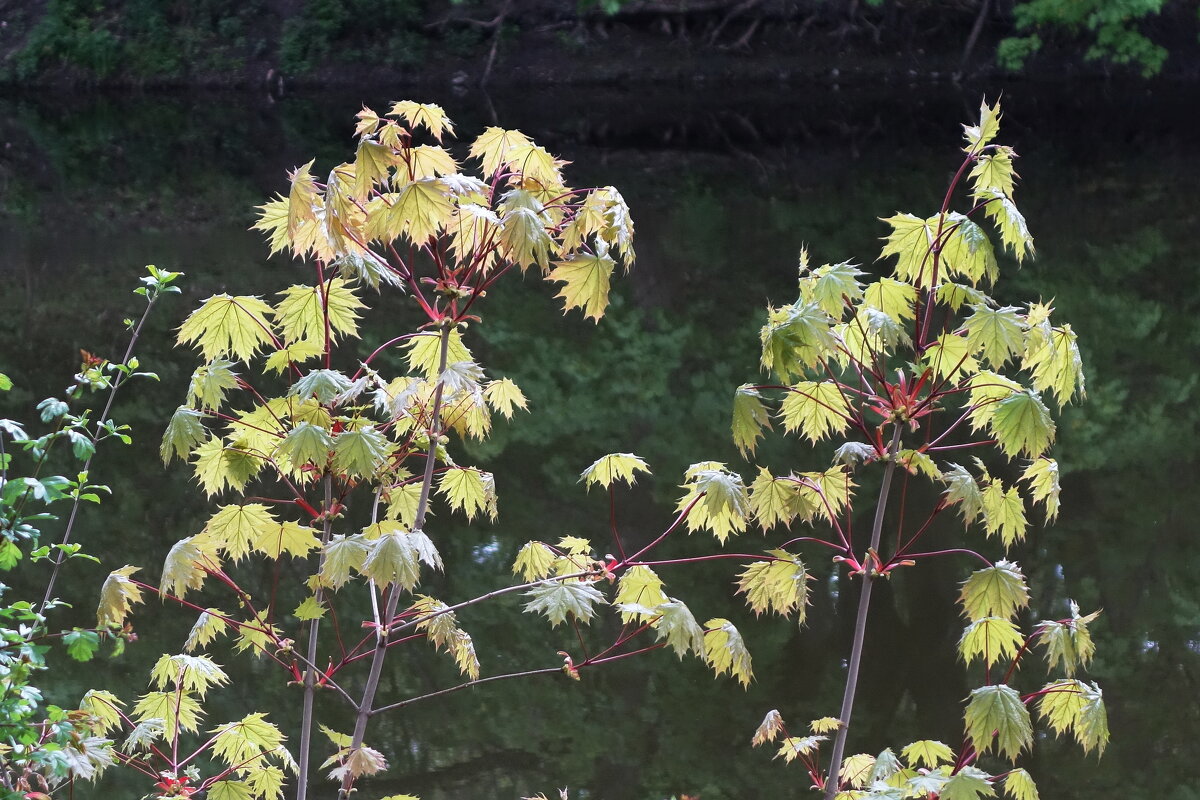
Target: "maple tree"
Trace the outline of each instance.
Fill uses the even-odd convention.
[[[749,455],[773,423],[770,407],[776,401],[783,429],[812,441],[842,440],[827,470],[774,475],[763,467],[745,494],[742,517],[699,520],[718,534],[754,521],[766,532],[800,522],[813,524],[819,532],[792,538],[743,573],[742,585],[753,607],[803,619],[808,577],[795,549],[807,543],[822,544],[861,586],[843,699],[837,716],[814,720],[805,735],[792,735],[778,711],[769,711],[753,738],[755,746],[777,741],[785,762],[799,761],[827,799],[923,797],[968,800],[1003,792],[1016,800],[1038,797],[1032,777],[1014,763],[1033,743],[1033,713],[1055,734],[1070,733],[1089,751],[1103,752],[1109,736],[1101,689],[1074,676],[1094,655],[1088,625],[1096,618],[1071,603],[1067,617],[1020,624],[1031,599],[1021,567],[1004,557],[994,562],[968,545],[924,552],[920,544],[937,518],[956,508],[964,527],[977,526],[1007,550],[1027,535],[1029,506],[1039,506],[1047,523],[1059,514],[1059,465],[1048,454],[1056,429],[1048,402],[1061,406],[1084,395],[1084,376],[1075,335],[1069,324],[1056,324],[1046,301],[1003,307],[984,292],[999,276],[998,248],[1020,261],[1034,253],[1033,240],[1013,198],[1016,152],[996,142],[1001,109],[983,103],[979,124],[964,126],[965,155],[936,214],[928,217],[899,213],[883,220],[890,228],[879,258],[894,260],[892,274],[864,284],[864,273],[850,262],[811,267],[806,251],[800,258],[799,298],[790,305],[770,308],[762,334],[761,366],[782,382],[738,387],[734,400],[732,432],[738,446]],[[874,754],[846,755],[873,585],[924,560],[958,555],[984,563],[961,585],[960,600],[967,622],[957,647],[964,663],[983,662],[982,683],[967,699],[963,743],[956,749],[932,740]],[[854,529],[855,491],[870,468],[882,472],[866,542]],[[1017,668],[1037,646],[1043,648],[1050,671],[1061,673],[1039,688],[1024,692],[1013,685]],[[942,488],[924,521],[909,531],[909,483],[924,480]],[[900,480],[900,513],[889,518],[889,501]],[[994,246],[980,222],[991,221],[1001,246]],[[1001,769],[987,772],[979,764],[991,754]],[[833,737],[827,768],[822,766],[821,747]],[[955,212],[951,204],[964,194],[968,211]],[[1001,457],[990,469],[982,458],[990,452]]]
[[[471,520],[499,514],[494,475],[454,460],[452,439],[485,439],[497,414],[508,419],[528,406],[527,398],[510,378],[489,378],[471,352],[468,330],[489,289],[507,273],[533,271],[557,286],[563,306],[597,322],[606,309],[612,276],[633,263],[633,219],[614,187],[571,189],[564,183],[564,163],[518,131],[488,128],[465,154],[481,171],[469,175],[446,145],[454,126],[438,105],[398,102],[383,116],[365,108],[358,116],[356,157],[317,179],[310,163],[291,173],[289,191],[264,205],[255,227],[268,235],[271,248],[309,261],[314,282],[285,288],[274,303],[258,296],[217,294],[202,302],[179,327],[177,342],[203,357],[162,439],[162,460],[187,459],[202,491],[221,502],[201,530],[171,546],[157,587],[142,581],[133,565],[112,571],[101,592],[99,624],[119,627],[150,591],[198,613],[181,653],[162,655],[152,672],[152,690],[131,706],[109,692],[91,692],[83,703],[98,736],[128,730],[119,761],[154,778],[161,797],[266,798],[280,796],[291,773],[297,799],[310,795],[317,731],[330,741],[322,768],[347,797],[358,779],[386,770],[386,755],[368,744],[370,718],[427,699],[495,680],[550,674],[579,678],[580,671],[663,647],[702,658],[716,672],[749,682],[751,661],[739,631],[724,618],[699,624],[682,601],[667,596],[645,557],[702,507],[719,516],[726,503],[741,514],[740,480],[720,464],[698,463],[689,473],[677,516],[653,542],[630,553],[613,530],[618,556],[600,556],[589,540],[568,535],[522,547],[512,570],[520,582],[452,603],[418,591],[424,573],[446,569],[428,518],[438,502]],[[293,759],[279,728],[260,711],[213,729],[196,747],[207,692],[226,683],[229,675],[207,654],[227,637],[235,650],[272,662],[303,693],[299,743]],[[558,651],[551,666],[485,676],[471,635],[460,620],[474,605],[519,591],[526,596],[525,611],[572,629],[582,652]],[[420,696],[378,700],[383,665],[393,648],[422,640],[454,660],[462,682]],[[370,291],[402,291],[416,305],[421,325],[367,350],[357,350],[358,322]],[[581,474],[582,483],[612,491],[650,469],[635,454],[617,453],[601,457]],[[615,640],[596,648],[585,645],[581,628],[609,604],[625,623]],[[354,711],[349,733],[318,724],[318,705],[333,696]],[[231,592],[231,610],[196,604],[188,597],[208,584]],[[356,642],[346,633],[357,615],[365,632]],[[396,377],[385,372],[398,354],[407,369]],[[244,563],[265,558],[271,580]],[[358,688],[350,683],[355,665],[367,668]],[[286,586],[284,565],[304,579]]]

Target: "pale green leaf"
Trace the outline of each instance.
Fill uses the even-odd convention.
[[[995,789],[990,782],[992,776],[972,766],[968,765],[959,770],[944,783],[938,794],[939,800],[977,800],[982,797],[996,797]]]
[[[787,524],[798,517],[807,521],[816,513],[819,499],[814,499],[810,493],[803,491],[802,481],[794,477],[773,477],[764,467],[760,467],[758,475],[751,485],[749,495],[749,504],[754,517],[764,532],[780,522]]]
[[[995,404],[989,419],[989,428],[1003,451],[1010,457],[1023,453],[1031,458],[1037,458],[1047,450],[1054,440],[1056,428],[1049,410],[1035,392],[1027,390],[1020,392],[1015,392]]]
[[[1032,745],[1032,729],[1028,711],[1018,692],[1004,683],[975,688],[971,693],[965,717],[968,736],[973,746],[981,753],[991,750],[994,745],[998,752],[1011,761],[1024,749]]]
[[[274,314],[285,341],[291,343],[304,342],[323,342],[327,333],[332,341],[336,342],[339,336],[358,337],[358,311],[366,307],[343,278],[332,278],[328,283],[317,286],[294,285],[279,293],[282,298],[275,306]]]
[[[858,280],[864,273],[850,262],[843,262],[838,264],[824,265],[806,274],[801,275],[799,284],[802,301],[806,303],[814,302],[823,310],[833,318],[841,318],[845,305],[855,303],[863,298],[863,286]]]
[[[756,448],[757,440],[762,437],[763,427],[770,428],[769,415],[763,403],[761,394],[749,384],[744,384],[735,391],[733,407],[732,430],[734,442],[743,456],[751,455]]]
[[[337,397],[351,388],[352,383],[348,377],[339,371],[330,369],[314,369],[302,375],[288,391],[288,395],[297,397],[303,400],[315,397],[318,402],[325,405],[329,404]]]
[[[948,465],[946,470],[941,474],[941,480],[947,487],[945,495],[947,505],[960,504],[959,510],[966,525],[970,525],[984,511],[982,491],[975,479],[965,467],[953,463]]]
[[[931,228],[928,221],[909,214],[897,214],[890,218],[881,220],[891,226],[892,232],[887,236],[879,258],[885,258],[891,255],[897,256],[894,274],[897,278],[918,288],[928,288],[932,282],[932,273],[933,265],[930,253],[934,241],[935,229]]]
[[[210,687],[226,685],[229,681],[228,675],[206,655],[196,655],[181,654],[177,655],[161,655],[151,672],[151,684],[164,691],[169,684],[176,689],[182,688],[186,693],[193,693],[203,699]]]
[[[864,304],[877,308],[897,322],[915,319],[915,305],[917,298],[917,290],[911,284],[891,278],[883,277],[867,286],[863,296]]]
[[[493,520],[497,517],[497,504],[493,476],[489,473],[470,468],[458,467],[451,467],[443,473],[438,483],[437,491],[453,509],[463,512],[470,521],[482,510]]]
[[[205,647],[213,642],[219,634],[225,631],[228,623],[226,621],[227,615],[219,609],[207,608],[199,616],[191,629],[183,647],[186,652],[192,652],[199,648]]]
[[[411,128],[424,127],[440,142],[444,133],[454,134],[454,125],[446,115],[442,107],[436,104],[418,103],[411,101],[401,101],[393,104],[388,113],[391,116],[399,117],[405,120]]]
[[[665,640],[681,659],[689,650],[698,654],[704,653],[705,641],[705,632],[696,621],[690,610],[683,602],[675,598],[669,598],[666,602],[659,604],[654,610],[659,615],[654,624],[659,642]]]
[[[971,305],[973,314],[965,319],[963,324],[967,331],[967,339],[971,352],[981,352],[983,357],[991,366],[999,368],[1012,357],[1020,354],[1024,351],[1026,325],[1018,314],[1019,309],[1011,306],[992,308],[984,304]]]
[[[964,135],[968,146],[963,149],[969,152],[978,152],[995,138],[999,130],[999,121],[1002,116],[998,100],[993,106],[989,107],[984,99],[981,103],[980,114],[980,122],[974,126],[963,125]]]
[[[329,459],[330,452],[333,448],[333,439],[328,431],[323,427],[306,422],[301,422],[294,427],[280,440],[275,457],[282,456],[291,464],[299,467],[310,463],[323,471]]]
[[[174,740],[181,730],[196,734],[199,728],[200,720],[204,713],[199,701],[194,697],[185,692],[169,691],[160,691],[147,693],[139,699],[132,712],[133,718],[141,723],[154,719],[162,721],[164,735],[169,740]]]
[[[511,419],[516,408],[527,410],[527,399],[517,385],[507,377],[489,382],[483,393],[484,399],[492,409],[499,412],[507,419]]]
[[[371,477],[383,467],[391,455],[393,447],[385,435],[369,425],[356,430],[347,430],[340,433],[333,440],[333,470],[352,476]]]
[[[634,604],[654,609],[664,603],[669,602],[669,598],[662,590],[663,582],[651,568],[643,565],[637,565],[626,570],[618,580],[618,588],[614,601],[614,605]],[[627,624],[637,619],[645,619],[655,614],[622,612],[622,624]]]
[[[514,574],[521,574],[523,580],[527,582],[547,577],[550,573],[552,564],[558,555],[550,547],[539,541],[531,541],[522,546],[513,565],[512,570]]]
[[[992,190],[997,191],[1007,197],[1012,198],[1015,180],[1018,176],[1013,167],[1014,152],[1009,147],[997,147],[990,152],[979,156],[969,175],[973,183],[972,197],[977,198],[987,197]]]
[[[319,574],[323,583],[335,589],[339,588],[348,581],[352,570],[360,570],[368,552],[368,543],[359,535],[347,537],[343,535],[334,535],[323,549],[323,557]]]
[[[994,282],[998,274],[998,265],[991,241],[980,227],[966,216],[950,211],[943,224],[943,242],[940,257],[943,272],[939,277],[939,284],[946,278],[962,275],[973,285],[985,279],[989,282]]]
[[[821,734],[804,737],[788,737],[782,740],[780,748],[775,758],[783,757],[786,763],[790,763],[799,756],[816,752],[822,742],[829,738]]]
[[[544,614],[554,627],[571,616],[577,621],[587,624],[594,614],[595,603],[607,603],[602,594],[589,583],[566,580],[548,580],[533,587],[525,594],[532,599],[524,607],[525,611]]]
[[[201,421],[203,414],[181,405],[172,415],[164,434],[160,448],[160,455],[165,466],[174,457],[186,458],[191,450],[206,439],[207,433]]]
[[[997,226],[1003,243],[1020,263],[1028,255],[1033,255],[1034,251],[1033,237],[1029,233],[1025,219],[1012,200],[1001,191],[994,189],[980,191],[980,198],[985,201],[984,212]]]
[[[727,470],[724,465],[717,462],[701,462],[690,467],[686,474],[687,482],[680,487],[688,491],[677,504],[677,510],[682,511],[692,505],[686,517],[686,524],[691,532],[704,528],[709,530],[723,543],[731,533],[744,531],[750,510],[748,493],[740,476]]]
[[[838,346],[838,341],[832,330],[833,320],[815,303],[798,303],[768,310],[768,323],[761,329],[760,336],[762,347],[761,365],[764,369],[775,372],[785,379],[803,372],[806,367],[816,366],[822,358],[834,354]]]
[[[217,359],[196,369],[191,377],[188,394],[188,402],[201,410],[217,410],[221,405],[227,391],[238,387],[238,379],[232,368],[233,364],[227,360]]]
[[[1044,621],[1038,624],[1041,631],[1038,642],[1046,647],[1046,658],[1051,669],[1060,664],[1067,676],[1073,676],[1077,669],[1088,664],[1094,655],[1095,646],[1088,625],[1099,616],[1099,612],[1080,616],[1078,604],[1071,600],[1070,605],[1071,617],[1064,621]]]
[[[979,368],[977,361],[971,355],[973,349],[966,337],[953,333],[942,333],[925,352],[922,360],[924,364],[932,368],[937,376],[953,381],[959,377],[976,373]]]
[[[960,600],[969,619],[974,621],[988,617],[998,617],[1009,620],[1019,609],[1028,606],[1030,597],[1025,578],[1018,565],[1002,559],[990,567],[975,571],[963,584],[960,595]]]
[[[314,596],[308,596],[291,613],[301,621],[309,621],[322,618],[326,613],[328,609]]]
[[[203,535],[207,541],[215,543],[230,557],[237,561],[249,554],[257,540],[263,535],[278,532],[279,524],[265,505],[257,503],[248,503],[240,505],[234,504],[223,506],[209,519],[204,528]]]

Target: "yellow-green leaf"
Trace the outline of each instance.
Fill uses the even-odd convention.
[[[964,583],[960,595],[960,600],[969,619],[974,621],[988,617],[998,617],[1009,620],[1019,609],[1028,606],[1030,597],[1024,576],[1017,564],[1002,559],[990,567],[975,571]]]
[[[102,585],[97,613],[97,623],[99,627],[121,627],[130,612],[131,606],[142,602],[142,590],[129,577],[141,568],[135,566],[127,565],[111,572]]]
[[[357,323],[359,310],[366,307],[343,278],[333,278],[326,284],[319,286],[294,285],[278,294],[283,298],[276,304],[274,313],[285,340],[290,343],[324,341],[327,315],[330,337],[335,343],[339,335],[358,337]]]
[[[1009,772],[1004,781],[1004,792],[1012,800],[1040,800],[1036,785],[1027,771],[1020,767]]]
[[[1028,465],[1021,475],[1020,480],[1026,482],[1033,500],[1044,504],[1047,522],[1053,521],[1057,516],[1059,509],[1059,502],[1060,492],[1058,464],[1055,460],[1047,457],[1042,457],[1034,460]]]
[[[984,617],[970,623],[966,628],[958,644],[960,656],[969,664],[975,657],[981,657],[989,668],[999,660],[1013,658],[1025,642],[1024,637],[1013,623],[1007,618],[993,617]]]
[[[831,434],[842,433],[849,425],[852,411],[840,387],[832,380],[818,382],[803,381],[791,386],[781,405],[780,414],[787,432],[799,431],[813,443]]]
[[[492,474],[475,469],[459,467],[451,467],[442,474],[438,484],[437,491],[453,509],[463,512],[470,521],[481,511],[486,512],[491,519],[495,519],[497,512],[496,496]]]
[[[627,453],[613,453],[601,457],[581,473],[580,478],[587,486],[598,484],[606,488],[611,487],[614,482],[620,480],[631,486],[636,483],[636,472],[644,472],[650,475],[651,471],[643,459],[635,454]]]
[[[902,749],[901,754],[904,760],[911,766],[915,767],[922,764],[931,769],[941,764],[951,762],[954,758],[954,754],[950,747],[939,741],[933,740],[921,740],[911,743]]]
[[[440,143],[444,133],[454,134],[453,122],[447,117],[441,105],[418,103],[411,101],[401,101],[393,104],[388,113],[391,116],[401,117],[414,129],[419,126],[424,126]]]
[[[521,574],[523,580],[527,582],[546,577],[550,574],[552,565],[557,557],[555,551],[540,541],[530,541],[521,547],[515,560],[512,569],[513,574]]]
[[[988,535],[999,535],[1006,548],[1010,547],[1013,543],[1024,539],[1027,527],[1027,522],[1024,510],[1024,503],[1015,485],[1006,490],[999,479],[993,479],[983,489],[982,496],[985,530]]]
[[[517,385],[511,379],[503,378],[489,382],[483,393],[484,399],[492,409],[499,412],[507,419],[511,419],[516,408],[527,410],[527,399]]]
[[[760,393],[747,383],[735,390],[733,406],[732,431],[735,444],[744,457],[754,452],[758,439],[762,437],[764,427],[770,428],[770,418]]]
[[[322,618],[326,613],[328,609],[314,596],[309,596],[304,599],[296,608],[292,613],[301,621],[309,621]]]
[[[881,310],[897,322],[914,319],[915,315],[914,307],[917,297],[917,290],[911,284],[891,278],[884,277],[877,280],[866,287],[863,297],[863,303]]]
[[[239,505],[235,504],[223,506],[214,514],[206,524],[203,534],[207,540],[214,542],[232,558],[237,561],[246,556],[254,547],[259,538],[267,534],[277,534],[280,526],[265,505],[256,503]]]
[[[892,217],[881,220],[891,226],[892,232],[886,237],[880,258],[892,255],[898,256],[893,274],[900,280],[919,288],[928,288],[932,281],[933,264],[930,252],[934,239],[935,229],[931,228],[928,221],[910,214],[897,214]]]
[[[740,633],[730,621],[720,618],[713,618],[704,623],[704,647],[705,659],[718,677],[727,673],[736,678],[745,688],[752,679],[752,660]]]
[[[653,570],[643,565],[637,565],[625,571],[618,580],[618,589],[613,603],[618,606],[629,604],[652,609],[670,600],[662,590],[663,582]],[[622,611],[621,618],[625,625],[636,619],[646,619],[655,615],[632,611]]]
[[[272,327],[268,319],[274,310],[258,297],[220,294],[209,298],[185,320],[179,330],[177,341],[181,344],[194,344],[199,347],[205,360],[209,362],[232,355],[237,361],[248,360],[261,348],[274,342]]]
[[[531,142],[524,134],[517,130],[505,130],[498,127],[489,127],[473,142],[469,153],[470,157],[477,158],[481,161],[484,175],[489,178],[499,169],[512,160],[511,153],[530,146]]]
[[[962,323],[967,331],[967,339],[972,353],[981,351],[984,359],[993,367],[999,368],[1012,356],[1022,353],[1025,345],[1025,324],[1018,314],[1019,309],[1011,306],[993,309],[983,304],[971,306],[973,313]]]
[[[737,592],[746,594],[747,602],[757,615],[770,610],[785,617],[794,611],[798,612],[798,621],[803,624],[808,598],[808,584],[810,577],[802,561],[796,556],[784,550],[772,550],[767,552],[773,559],[753,562],[739,576]]]
[[[564,299],[564,313],[573,308],[580,308],[585,316],[598,322],[607,307],[610,288],[610,279],[616,262],[606,255],[577,252],[560,261],[555,262],[555,267],[547,276],[547,280],[564,283],[557,296]]]

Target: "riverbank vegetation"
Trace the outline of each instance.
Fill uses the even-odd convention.
[[[5,0],[0,3],[0,75],[6,83],[66,84],[280,86],[279,81],[327,84],[373,80],[590,82],[751,76],[762,70],[776,78],[853,73],[915,75],[993,72],[1197,75],[1196,42],[1200,26],[1194,4],[1181,0],[979,0],[931,3],[920,0],[582,0],[577,4],[532,0],[467,0],[450,4],[425,0],[300,0],[204,0],[174,5],[145,0],[50,0],[34,4]]]

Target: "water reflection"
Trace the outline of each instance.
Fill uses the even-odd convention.
[[[573,477],[600,453],[629,449],[649,459],[659,477],[631,494],[620,511],[629,526],[652,531],[667,518],[677,476],[688,463],[711,457],[741,464],[726,436],[730,389],[754,374],[760,309],[769,300],[791,299],[795,253],[807,241],[819,260],[872,259],[883,231],[874,218],[935,205],[953,162],[957,123],[971,117],[983,88],[794,86],[650,92],[612,89],[532,92],[504,97],[439,97],[464,132],[498,122],[524,130],[570,160],[577,184],[614,183],[626,193],[638,221],[640,259],[601,327],[560,318],[545,286],[516,282],[495,295],[489,322],[477,331],[483,362],[520,383],[538,410],[469,454],[497,472],[503,514],[496,527],[462,531],[446,518],[445,555],[469,565],[431,587],[449,599],[502,583],[515,546],[551,521],[563,531],[603,538],[608,507],[581,492]],[[1196,379],[1189,365],[1200,343],[1197,290],[1196,133],[1178,122],[1190,99],[1185,91],[1095,86],[1082,90],[1018,84],[1004,87],[1006,138],[1024,155],[1019,193],[1041,256],[1007,282],[1011,298],[1049,297],[1079,333],[1089,371],[1089,404],[1066,411],[1060,430],[1065,505],[1057,526],[1033,533],[1019,557],[1033,577],[1041,612],[1052,614],[1071,598],[1103,610],[1093,671],[1109,702],[1114,742],[1099,765],[1072,747],[1044,741],[1030,764],[1046,798],[1195,798],[1192,762],[1200,735],[1197,687],[1200,600],[1190,544],[1196,508]],[[170,330],[196,300],[233,285],[242,293],[277,291],[293,273],[247,230],[253,206],[281,187],[283,171],[317,154],[319,168],[349,153],[350,121],[362,102],[382,106],[393,93],[369,90],[361,96],[295,96],[275,103],[244,96],[19,97],[0,100],[2,274],[9,304],[0,322],[5,370],[26,387],[12,399],[26,406],[61,387],[82,347],[101,354],[116,352],[130,288],[142,263],[187,271],[188,297],[152,323],[144,357],[165,379],[127,400],[123,417],[143,432],[135,449],[106,455],[96,467],[116,486],[118,499],[83,530],[94,550],[155,569],[170,542],[199,528],[207,505],[187,487],[185,470],[158,468],[155,439],[192,363],[169,352]],[[776,621],[753,622],[728,596],[733,570],[717,565],[675,579],[699,612],[745,622],[759,678],[747,692],[712,678],[700,664],[659,659],[620,663],[583,681],[498,684],[404,711],[379,725],[397,780],[371,792],[410,791],[430,800],[454,797],[513,797],[570,785],[573,797],[656,800],[683,792],[712,800],[790,795],[803,776],[748,748],[748,736],[768,707],[803,720],[835,710],[853,592],[841,592],[825,566],[806,630]],[[965,566],[943,562],[895,581],[875,607],[859,725],[862,748],[926,737],[957,741],[968,681],[952,650],[961,628],[951,600]],[[508,602],[464,617],[488,672],[554,662],[562,640]],[[138,617],[143,640],[122,662],[73,673],[59,691],[68,702],[93,682],[129,681],[127,695],[139,690],[148,659],[178,646],[190,621],[153,605]],[[211,710],[214,723],[260,706],[293,723],[290,689],[272,690],[266,667],[228,656],[243,678]],[[390,661],[384,696],[453,683],[453,672],[419,653]],[[386,316],[407,313],[392,299],[364,330],[367,341],[382,340]],[[81,609],[108,565],[77,570]],[[805,451],[779,442],[764,453],[767,462],[792,463]]]

